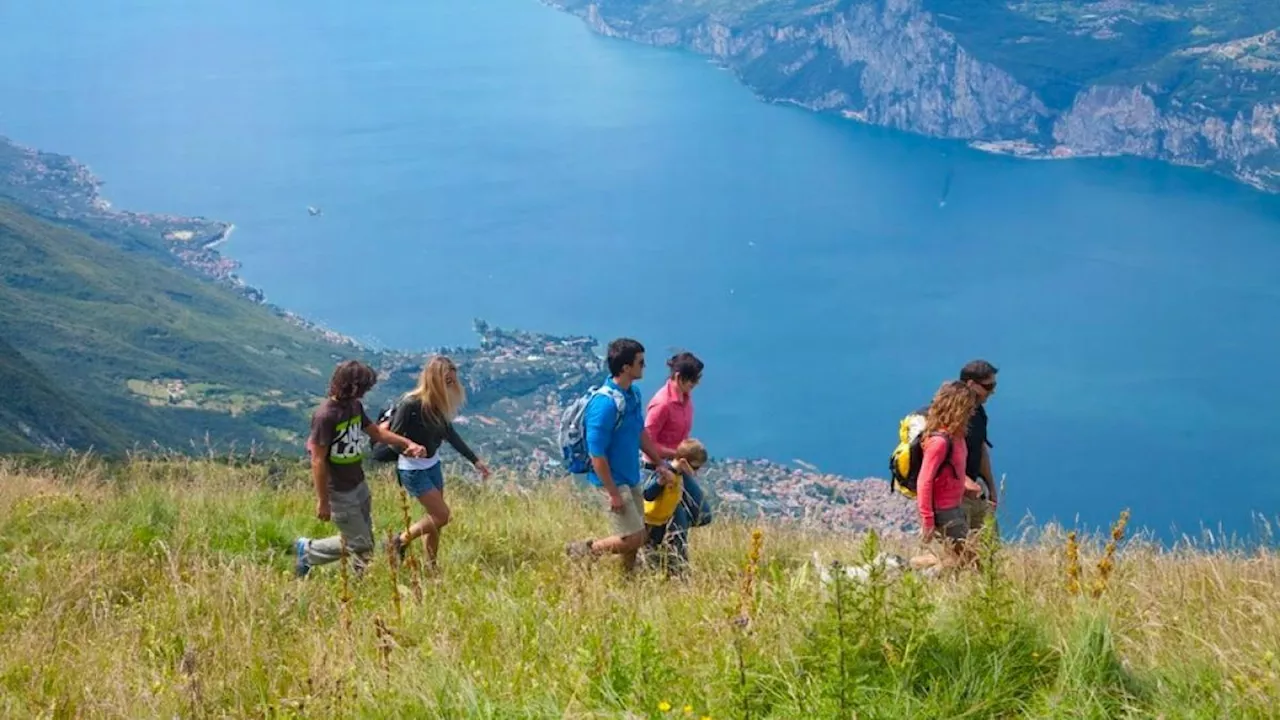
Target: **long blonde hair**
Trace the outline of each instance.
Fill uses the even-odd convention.
[[[977,395],[967,384],[959,381],[948,381],[940,386],[929,407],[926,419],[925,433],[944,432],[955,437],[964,437],[970,419],[977,407]]]
[[[424,414],[429,412],[446,421],[452,421],[466,401],[466,393],[457,374],[457,367],[451,359],[445,356],[435,356],[424,366],[416,387],[406,395],[421,402]]]

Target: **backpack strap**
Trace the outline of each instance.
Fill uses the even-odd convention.
[[[932,436],[943,436],[945,443],[945,449],[944,462],[938,467],[949,464],[953,472],[959,480],[963,481],[964,475],[955,467],[952,456],[952,445],[953,439],[951,434],[935,431],[929,434]]]
[[[623,421],[627,403],[625,395],[619,391],[612,388],[605,384],[595,390],[594,394],[607,396],[614,402],[616,410],[616,416],[614,426],[615,431],[620,427]]]
[[[933,431],[926,437],[942,436],[945,443],[945,452],[943,462],[939,464],[939,472],[944,465],[950,464],[953,471],[957,476],[957,478],[963,480],[963,474],[956,473],[956,469],[952,460],[952,436],[948,433]],[[936,493],[934,499],[934,509],[936,512]],[[923,446],[923,438],[921,443]]]

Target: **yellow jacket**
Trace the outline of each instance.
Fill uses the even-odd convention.
[[[662,488],[660,493],[656,500],[644,502],[644,520],[647,525],[664,525],[671,519],[682,497],[683,476],[677,473],[673,475],[674,482]]]

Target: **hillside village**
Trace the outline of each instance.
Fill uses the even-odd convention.
[[[464,415],[457,420],[467,437],[490,461],[519,471],[531,479],[562,476],[556,434],[562,408],[606,375],[596,339],[585,336],[559,336],[497,328],[477,319],[474,327],[481,340],[476,348],[441,348],[457,362],[470,398]],[[822,472],[810,465],[782,463],[770,460],[713,458],[712,466],[705,471],[722,512],[788,518],[829,528],[856,530],[872,527],[887,533],[909,532],[918,518],[912,504],[879,479],[853,479]],[[422,356],[401,356],[384,366],[378,409],[391,397],[411,388],[422,363]],[[650,394],[658,385],[655,379],[644,387]],[[460,471],[466,464],[453,464]]]

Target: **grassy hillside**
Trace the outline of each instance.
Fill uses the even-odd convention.
[[[120,446],[123,442],[112,427],[83,406],[76,397],[65,392],[29,361],[14,347],[0,337],[0,452],[26,451],[52,446],[91,447],[106,449]]]
[[[294,434],[305,425],[304,406],[322,391],[335,358],[351,352],[293,325],[262,307],[146,253],[134,252],[32,216],[16,205],[0,203],[0,335],[51,381],[74,398],[86,415],[109,418],[117,438],[147,438],[165,446],[184,446],[207,438],[217,443],[284,445],[295,442]]]
[[[1280,645],[1280,565],[1274,553],[1166,553],[1124,542],[1098,572],[1102,549],[1087,543],[1073,564],[1060,533],[986,553],[988,571],[933,578],[874,576],[870,581],[822,585],[810,558],[857,560],[871,540],[763,525],[755,554],[752,526],[725,521],[696,532],[692,546],[695,571],[687,584],[644,575],[625,581],[608,565],[576,567],[561,553],[564,541],[603,530],[603,515],[570,489],[553,485],[535,494],[502,492],[503,479],[481,488],[451,479],[456,522],[446,530],[440,578],[424,579],[409,570],[395,577],[381,555],[365,578],[343,580],[340,567],[320,568],[304,583],[289,577],[289,541],[297,534],[321,535],[302,466],[231,468],[195,460],[23,470],[0,462],[0,713],[4,717],[144,717],[741,718],[1271,717],[1280,695],[1276,650]],[[403,525],[400,506],[387,477],[374,478],[376,523],[381,532]]]

